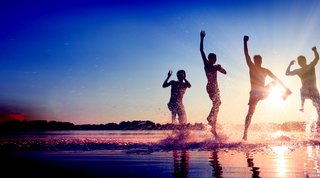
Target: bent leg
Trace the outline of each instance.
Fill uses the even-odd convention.
[[[269,83],[265,86],[263,98],[264,99],[268,97],[272,89],[276,84],[276,83],[277,82],[273,81]]]
[[[304,112],[304,107],[305,99],[302,95],[301,98],[301,107],[299,111]]]

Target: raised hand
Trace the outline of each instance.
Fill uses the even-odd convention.
[[[168,74],[168,78],[171,77],[172,73],[172,70],[169,70]]]
[[[292,60],[289,65],[294,65],[295,61],[293,60]]]
[[[317,51],[317,49],[315,45],[314,47],[312,47],[313,52],[314,51]]]
[[[206,34],[204,30],[203,29],[200,33],[201,38],[204,38]]]
[[[243,39],[245,43],[246,42],[249,40],[249,36],[247,36],[245,35]]]

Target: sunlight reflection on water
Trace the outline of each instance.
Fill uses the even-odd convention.
[[[234,136],[229,136],[219,142],[215,141],[210,133],[206,131],[192,131],[188,132],[170,131],[51,131],[49,132],[42,132],[22,133],[19,135],[0,137],[0,148],[8,148],[19,151],[32,151],[24,154],[31,154],[38,159],[49,160],[65,166],[75,165],[75,169],[85,170],[89,172],[99,172],[104,176],[113,171],[113,175],[119,175],[128,176],[120,168],[124,164],[129,166],[125,169],[135,175],[135,170],[145,171],[145,169],[159,171],[159,177],[163,176],[188,177],[308,177],[320,177],[319,154],[319,142],[317,139],[309,140],[306,136],[304,132],[289,132],[277,131],[273,133],[259,133],[251,132],[251,136],[248,142],[241,142]],[[109,165],[101,170],[101,166],[96,168],[87,165],[105,164]],[[143,175],[136,173],[141,177],[147,177],[152,175],[147,174]]]

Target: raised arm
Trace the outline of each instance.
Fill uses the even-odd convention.
[[[244,42],[244,52],[246,60],[247,65],[250,67],[254,65],[252,61],[251,60],[248,50],[247,41],[248,43],[249,37],[250,36],[244,36],[243,40]]]
[[[206,57],[205,53],[203,49],[203,43],[205,35],[206,35],[205,31],[201,31],[200,34],[200,50],[203,62],[204,62],[204,66],[205,65],[209,62],[208,61]]]
[[[317,47],[316,49],[315,45],[312,49],[314,53],[315,58],[314,59],[310,64],[310,66],[314,66],[313,67],[318,63],[319,59],[319,55],[317,51]]]
[[[289,76],[296,75],[297,74],[297,70],[295,70],[291,71],[291,67],[294,63],[296,61],[292,60],[289,64],[286,70],[286,73],[285,74]]]
[[[170,87],[170,81],[168,84],[168,81],[171,75],[172,75],[172,71],[170,70],[168,73],[168,75],[162,86],[164,88],[168,87],[169,85]]]

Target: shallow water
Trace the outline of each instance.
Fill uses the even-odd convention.
[[[226,135],[220,134],[222,138],[218,141],[214,140],[210,132],[204,131],[121,131],[47,131],[45,132],[32,132],[0,137],[0,146],[2,150],[10,150],[16,155],[25,159],[60,167],[78,172],[82,172],[86,175],[102,177],[320,177],[320,145],[318,140],[303,132],[283,132],[279,131],[274,133],[266,132],[251,132],[247,142],[240,142],[241,134]]]
[[[129,153],[123,150],[105,150],[83,151],[29,152],[25,157],[54,165],[58,165],[71,170],[77,170],[89,175],[101,177],[309,177],[320,177],[319,150],[319,146],[306,145],[292,150],[285,146],[274,147],[267,151],[260,151],[252,150],[242,151],[221,149],[209,151],[197,151],[183,150],[163,151],[148,153],[137,152]]]

